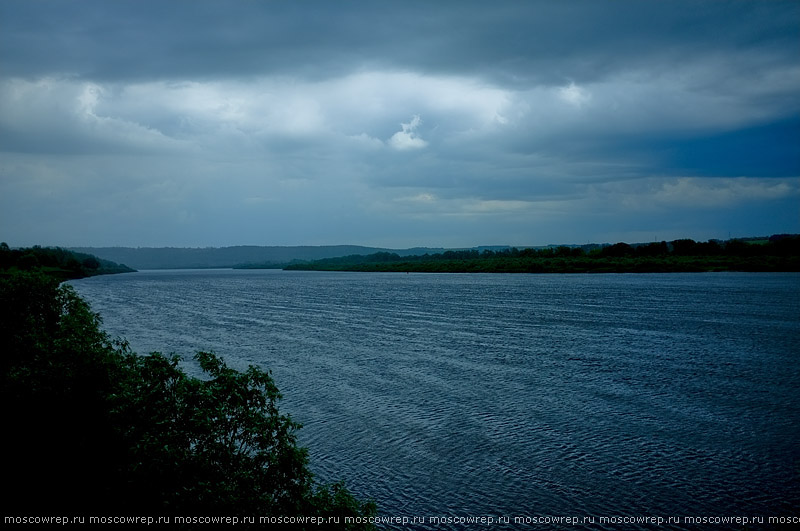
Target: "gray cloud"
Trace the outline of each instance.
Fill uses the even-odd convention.
[[[0,44],[5,52],[5,75],[35,77],[54,73],[75,75],[97,80],[198,79],[276,74],[315,78],[344,75],[359,69],[392,69],[487,77],[501,84],[562,84],[567,78],[586,83],[607,77],[609,72],[667,68],[703,57],[755,52],[779,60],[790,60],[798,35],[797,24],[800,8],[795,2],[680,2],[656,3],[629,1],[603,3],[580,1],[550,2],[334,2],[224,2],[201,0],[42,2],[4,2],[1,8],[4,21]]]
[[[485,243],[535,244],[657,232],[702,237],[727,235],[732,225],[777,232],[800,231],[797,208],[800,155],[794,139],[800,131],[800,62],[795,51],[800,33],[800,5],[794,2],[257,2],[177,1],[163,2],[0,2],[0,226],[23,243],[170,245],[219,245],[239,243],[360,243],[376,245],[473,245]],[[752,228],[744,226],[741,213],[747,211]]]

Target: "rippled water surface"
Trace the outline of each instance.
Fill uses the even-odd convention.
[[[270,369],[284,396],[282,409],[304,425],[298,437],[310,450],[313,469],[325,480],[344,478],[353,492],[375,498],[383,515],[797,515],[800,498],[800,274],[497,275],[337,273],[217,270],[213,271],[154,271],[90,278],[71,283],[103,318],[107,332],[128,339],[136,352],[176,352],[190,358],[196,350],[213,350],[238,369],[253,364]]]

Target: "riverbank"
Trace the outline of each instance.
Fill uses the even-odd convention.
[[[663,259],[565,258],[539,259],[534,258],[451,260],[407,261],[387,263],[333,264],[318,263],[289,265],[285,270],[342,271],[378,272],[485,273],[652,273],[737,271],[750,272],[800,272],[800,262],[798,257],[737,258],[725,257],[693,257],[689,259],[667,258]]]
[[[12,275],[18,272],[26,272],[37,271],[60,281],[70,280],[99,275],[135,272],[136,270],[125,265],[99,258],[90,254],[76,252],[56,247],[47,247],[35,246],[28,248],[12,249],[3,241],[0,245],[0,276]]]
[[[284,269],[293,270],[387,272],[533,273],[656,273],[741,271],[750,272],[800,272],[800,237],[792,236],[758,243],[748,243],[738,240],[720,243],[714,241],[699,243],[688,239],[633,246],[621,243],[587,251],[580,247],[563,247],[540,249],[511,249],[504,251],[452,251],[431,255],[401,257],[390,253],[380,253],[364,256],[355,255],[339,258],[292,264]]]

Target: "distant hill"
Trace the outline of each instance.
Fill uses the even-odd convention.
[[[416,248],[400,250],[348,245],[334,246],[238,246],[215,248],[183,248],[167,247],[161,248],[139,247],[74,247],[69,249],[78,252],[92,254],[106,260],[125,264],[136,269],[227,268],[231,267],[252,266],[281,268],[293,262],[304,262],[351,255],[366,255],[382,252],[391,252],[402,256],[419,255],[443,252],[443,248]]]
[[[500,253],[512,251],[512,247],[503,245],[480,246],[469,248],[432,248],[420,247],[405,249],[378,248],[354,245],[333,245],[329,246],[239,246],[195,248],[159,247],[74,247],[69,250],[89,254],[137,269],[194,269],[217,268],[283,268],[291,264],[299,265],[324,260],[358,256],[364,257],[384,253],[394,254],[401,258],[455,252]],[[587,254],[610,246],[610,244],[587,244],[583,245],[552,245],[536,247],[522,246],[514,248],[521,251],[527,249],[540,250],[565,248],[580,248]],[[789,235],[775,235],[771,237],[743,238],[738,241],[752,243],[763,243],[793,236]],[[364,260],[347,259],[339,262],[359,262]],[[632,243],[633,248],[649,245]]]

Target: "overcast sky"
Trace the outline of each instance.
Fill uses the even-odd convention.
[[[383,247],[513,245],[721,238],[800,231],[800,2],[499,1],[142,1],[0,0],[0,238],[11,245],[182,246],[363,244]]]

